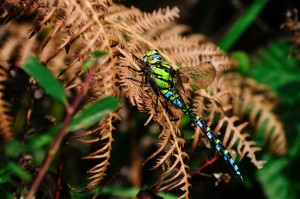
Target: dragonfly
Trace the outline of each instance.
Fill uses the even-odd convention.
[[[189,82],[193,85],[199,88],[204,88],[211,84],[215,77],[216,71],[213,65],[209,62],[202,63],[194,67],[185,67],[178,69],[174,69],[169,62],[166,61],[157,50],[150,50],[144,55],[143,60],[136,57],[135,58],[139,61],[141,69],[140,71],[143,72],[145,78],[145,82],[150,84],[150,86],[156,95],[157,96],[156,103],[156,107],[157,105],[159,95],[163,95],[166,100],[170,103],[181,109],[185,114],[188,117],[201,129],[210,141],[211,143],[229,165],[234,172],[238,179],[244,184],[244,181],[240,171],[234,159],[230,153],[218,138],[214,133],[213,135],[212,129],[205,123],[203,119],[196,114],[185,102],[182,97],[182,93],[184,93],[183,82]]]

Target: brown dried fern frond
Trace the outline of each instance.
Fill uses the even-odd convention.
[[[195,92],[195,96],[192,100],[192,104],[194,104],[194,108],[193,109],[197,114],[202,116],[202,117],[206,122],[210,127],[214,122],[219,120],[220,119],[225,115],[222,105],[218,102],[218,98],[214,97],[215,96],[208,95],[207,91],[201,90],[199,90]],[[222,92],[217,92],[220,93]]]
[[[254,141],[246,140],[249,135],[246,133],[241,133],[247,124],[247,122],[238,125],[234,124],[240,119],[236,116],[230,117],[225,116],[224,118],[219,121],[218,125],[214,130],[214,132],[219,132],[222,127],[226,127],[226,128],[223,140],[223,144],[229,148],[229,149],[233,147],[235,143],[238,143],[237,151],[240,156],[240,161],[246,154],[250,158],[252,163],[258,168],[262,168],[265,162],[266,161],[259,161],[256,159],[255,152],[259,151],[262,149],[258,147]]]
[[[256,131],[257,132],[264,127],[264,141],[269,144],[271,150],[274,154],[281,155],[285,154],[287,147],[286,133],[285,132],[282,124],[275,114],[272,112],[274,108],[278,101],[268,88],[264,85],[259,85],[253,80],[248,78],[242,77],[237,74],[228,74],[224,76],[223,86],[227,84],[228,87],[231,87],[234,92],[233,105],[233,110],[235,114],[241,117],[248,115],[250,125],[253,126]]]
[[[160,9],[150,14],[151,13],[144,13],[134,8],[129,11],[130,15],[125,15],[124,19],[123,16],[124,12],[123,11],[118,13],[113,13],[113,17],[107,16],[106,16],[105,20],[116,25],[117,21],[119,25],[127,29],[129,28],[129,32],[131,33],[133,32],[140,36],[142,35],[149,30],[171,22],[174,21],[175,18],[179,17],[178,13],[180,12],[179,11],[177,7],[172,8],[171,10],[168,6],[166,9]]]
[[[118,87],[119,80],[117,70],[115,69],[118,64],[115,59],[112,59],[108,58],[104,65],[101,66],[95,73],[92,78],[91,83],[91,87],[90,92],[92,95],[94,99],[100,99],[106,96],[119,96],[120,90]]]
[[[105,176],[105,173],[109,164],[111,154],[112,144],[114,140],[112,134],[115,129],[113,124],[121,120],[117,113],[110,113],[107,117],[100,121],[99,125],[92,131],[88,131],[73,138],[83,143],[98,143],[102,147],[97,150],[82,158],[85,159],[91,159],[96,160],[100,162],[87,172],[93,176],[87,178],[92,181],[87,185],[85,189],[79,191],[73,188],[71,188],[77,192],[83,193],[88,192],[95,188]],[[95,138],[85,138],[93,134],[98,136]]]
[[[47,53],[45,53],[42,61],[47,63],[55,57],[64,49],[68,52],[71,46],[76,42],[73,48],[74,55],[72,60],[68,65],[72,65],[79,61],[90,51],[94,49],[108,49],[112,44],[109,30],[106,30],[104,25],[101,21],[107,11],[107,8],[113,3],[109,0],[104,0],[96,2],[92,1],[39,1],[33,4],[31,1],[24,1],[23,3],[15,4],[13,9],[28,9],[33,6],[35,7],[36,17],[31,28],[31,33],[23,34],[23,35],[31,38],[39,33],[43,33],[42,37],[38,38],[43,42],[36,45],[35,48],[39,47],[44,50],[48,47]],[[18,16],[29,14],[25,12],[20,12]],[[3,4],[4,9],[9,5]],[[48,44],[53,43],[53,46]]]
[[[34,0],[29,0],[25,1],[2,1],[0,5],[0,9],[1,13],[0,19],[2,23],[7,23],[11,20],[21,17],[26,14],[30,13],[35,7],[38,3],[38,1]]]
[[[188,198],[189,194],[189,189],[190,185],[189,180],[190,177],[188,173],[189,168],[185,163],[189,158],[188,154],[182,150],[186,141],[181,137],[180,133],[180,129],[176,126],[172,125],[165,111],[163,109],[163,114],[166,119],[162,125],[163,129],[159,137],[162,139],[159,143],[159,149],[150,156],[146,161],[158,155],[159,156],[156,160],[156,162],[152,169],[155,169],[159,167],[165,168],[160,176],[160,187],[166,186],[168,191],[178,187],[184,192],[179,198]]]
[[[149,30],[145,33],[145,37],[149,38],[162,37],[169,37],[183,35],[183,34],[191,31],[191,29],[189,26],[182,24],[171,23],[161,24],[158,28],[151,29],[153,30]]]
[[[178,16],[179,9],[175,7],[176,8],[171,9],[167,7],[166,9],[161,9],[151,14],[149,13],[144,13],[136,9],[132,8],[131,9],[125,8],[119,12],[111,13],[112,17],[109,15],[105,17],[105,21],[110,24],[119,31],[126,34],[126,38],[122,42],[122,49],[126,48],[128,52],[136,54],[144,54],[146,50],[153,49],[157,49],[157,46],[153,45],[151,41],[146,36],[148,31],[154,29],[159,29],[160,27],[164,27],[168,24],[173,22]],[[128,9],[128,11],[124,13],[124,9]],[[122,18],[125,13],[125,19]],[[167,55],[163,55],[166,57],[167,59]]]
[[[264,142],[268,144],[271,151],[273,153],[277,155],[283,155],[286,153],[287,149],[287,145],[286,134],[282,123],[278,118],[272,111],[274,107],[262,103],[263,99],[262,101],[263,96],[257,96],[253,97],[253,95],[249,95],[244,97],[249,99],[244,101],[244,102],[249,101],[249,106],[253,105],[250,116],[250,124],[254,126],[257,133],[265,124],[264,131]],[[252,99],[250,103],[249,98],[251,99]]]
[[[197,42],[197,37],[195,41],[194,37],[186,37],[187,41],[185,45],[183,46],[179,46],[169,49],[168,48],[161,50],[166,53],[171,60],[175,60],[176,65],[180,65],[183,67],[195,66],[201,63],[205,62],[209,62],[213,64],[217,71],[220,71],[227,70],[235,66],[235,62],[229,59],[227,55],[212,43],[208,42],[203,43],[199,41],[197,45]],[[162,40],[161,39],[160,43],[164,43],[166,41]]]
[[[9,114],[11,105],[4,97],[4,91],[6,88],[5,84],[4,84],[8,79],[8,69],[7,69],[2,66],[0,66],[0,122],[0,132],[2,136],[4,141],[7,141],[11,139],[14,135],[13,136],[12,125],[12,118]]]
[[[202,96],[211,97],[207,99],[215,99],[213,100],[209,100],[210,104],[207,108],[203,108],[204,102],[201,108],[195,109],[197,113],[205,118],[208,124],[211,126],[214,120],[215,114],[217,117],[217,125],[213,129],[213,133],[218,134],[221,132],[225,132],[223,136],[222,142],[228,149],[232,149],[236,143],[237,145],[237,151],[240,156],[239,161],[247,154],[253,164],[258,168],[262,168],[265,162],[266,161],[258,161],[254,153],[261,150],[254,141],[249,140],[245,139],[249,136],[247,133],[243,133],[244,128],[247,126],[248,122],[242,122],[235,114],[232,110],[235,102],[232,99],[234,95],[232,92],[234,92],[230,86],[224,84],[224,79],[220,79],[219,81],[214,81],[209,87],[205,93],[203,90],[200,91],[201,95],[197,98],[194,99],[195,103],[202,104],[200,99],[204,97]],[[195,147],[198,141],[200,136],[199,129],[197,128],[193,137],[193,147]],[[206,111],[210,114],[206,118],[204,113],[202,113]],[[225,77],[225,74],[221,75]]]

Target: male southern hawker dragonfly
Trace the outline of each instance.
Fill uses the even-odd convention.
[[[193,82],[195,86],[200,88],[204,88],[208,86],[213,80],[215,76],[216,72],[214,66],[210,63],[203,63],[197,66],[193,67],[184,67],[176,70],[166,61],[164,59],[157,50],[150,50],[144,55],[143,60],[137,58],[140,63],[141,71],[144,74],[146,83],[149,83],[152,89],[157,96],[157,100],[159,95],[163,95],[167,101],[173,104],[182,110],[205,134],[209,139],[211,143],[229,164],[235,174],[242,183],[243,181],[239,168],[235,162],[232,156],[226,148],[212,131],[208,125],[195,113],[192,110],[184,101],[181,95],[183,95],[181,91],[184,89],[182,83],[182,78],[181,73],[197,80]]]

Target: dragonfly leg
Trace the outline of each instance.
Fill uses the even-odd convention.
[[[141,73],[145,72],[141,69],[136,69],[130,66],[123,66],[126,67],[130,70],[134,72]]]
[[[137,82],[142,84],[146,83],[145,82],[138,80],[134,78],[125,78],[131,80],[135,82]]]
[[[145,84],[148,82],[147,79],[148,78],[149,80],[148,76],[146,79],[144,74],[145,72],[145,70],[140,70],[133,68],[129,66],[124,66],[126,67],[130,70],[135,72],[138,73],[143,73],[141,74],[142,78],[142,81],[140,81],[134,78],[127,78],[125,79],[130,79],[130,80],[141,83],[142,84],[140,85]]]
[[[159,89],[154,81],[153,80],[152,81],[149,77],[145,78],[150,80],[149,83],[156,96],[156,101],[155,108],[157,114],[158,106],[158,102],[160,93]]]

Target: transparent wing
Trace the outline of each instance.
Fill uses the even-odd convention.
[[[205,88],[211,84],[215,77],[216,73],[216,71],[213,65],[209,62],[205,62],[193,67],[184,67],[179,69],[179,73],[182,83],[188,83],[194,86],[201,88]]]

